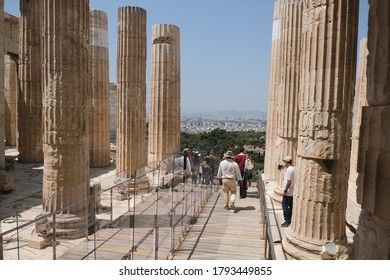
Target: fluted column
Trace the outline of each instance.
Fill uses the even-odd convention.
[[[292,222],[282,243],[287,254],[297,259],[320,259],[320,252],[323,245],[329,241],[342,245],[347,246],[345,217],[346,210],[349,164],[349,148],[356,63],[358,12],[359,0],[323,0],[319,1],[306,1],[303,14],[302,51],[302,69],[300,82],[299,107],[300,114],[299,119],[298,154],[295,195]]]
[[[268,102],[266,137],[266,149],[264,167],[264,178],[268,180],[276,180],[279,173],[277,168],[279,160],[276,155],[276,140],[277,136],[278,114],[277,100],[278,96],[278,88],[280,84],[280,78],[281,44],[281,0],[276,0],[274,4],[274,16],[272,38],[271,63]]]
[[[149,151],[148,162],[150,163],[166,159],[180,152],[180,31],[177,26],[169,24],[158,24],[153,26],[152,33],[151,79],[149,131],[148,153]]]
[[[105,12],[97,10],[90,11],[89,64],[89,96],[88,100],[89,110],[89,141],[90,167],[100,167],[109,165],[110,161],[110,138],[109,119],[110,115],[109,98],[109,74],[108,41],[108,18]]]
[[[359,63],[355,96],[353,113],[352,128],[351,151],[350,162],[350,166],[348,186],[348,194],[347,211],[346,213],[348,222],[356,226],[358,224],[358,220],[361,209],[362,190],[361,185],[358,189],[358,180],[361,180],[362,176],[357,173],[358,157],[358,152],[360,133],[361,121],[362,107],[367,105],[366,92],[367,94],[367,56],[368,52],[367,47],[367,38],[363,38],[360,43]]]
[[[118,92],[117,106],[118,110],[117,137],[117,148],[116,152],[117,162],[116,169],[117,173],[124,171],[127,177],[135,176],[137,170],[143,167],[146,161],[145,148],[146,118],[146,15],[146,11],[138,7],[120,7],[118,11],[118,78],[117,82]]]
[[[0,59],[0,140],[5,138],[5,109],[4,86],[4,59]],[[4,56],[4,0],[0,0],[0,57],[3,58]],[[5,148],[4,139],[0,143],[0,169],[5,169]]]
[[[68,205],[77,204],[64,210],[57,217],[57,234],[65,238],[78,238],[85,235],[93,220],[88,209],[89,177],[88,128],[88,61],[89,5],[89,0],[42,0],[44,14],[43,29],[43,106],[44,132],[43,145],[44,157],[43,190],[43,209],[47,212],[58,210]]]
[[[294,166],[296,164],[298,135],[298,121],[299,117],[298,106],[298,99],[300,72],[300,62],[301,42],[302,22],[303,0],[280,0],[282,8],[281,15],[281,56],[280,73],[281,77],[280,86],[281,90],[278,100],[279,115],[278,118],[276,146],[277,146],[276,157],[281,162],[282,158],[287,155],[292,156]],[[283,172],[279,172],[278,177],[277,184],[274,190],[273,199],[280,202],[282,201],[283,193],[281,185],[283,179],[284,169]]]
[[[358,181],[358,188],[362,188],[362,209],[352,249],[353,259],[370,259],[374,260],[389,259],[390,253],[390,187],[390,180],[388,168],[390,164],[390,90],[389,86],[390,68],[390,27],[388,23],[390,19],[390,2],[385,0],[370,0],[367,45],[368,49],[367,66],[367,99],[368,105],[362,108],[361,132],[359,141],[358,172],[362,179]]]
[[[19,69],[20,89],[18,101],[18,126],[19,134],[18,141],[19,161],[28,163],[37,162],[43,162],[43,141],[42,104],[42,70],[41,47],[41,32],[43,15],[42,11],[42,1],[38,0],[20,0],[20,7],[21,14],[19,22],[20,32],[19,57]]]
[[[5,73],[4,88],[6,108],[5,109],[5,136],[6,144],[10,146],[17,146],[17,100],[18,92],[17,69],[17,65],[13,59],[9,55],[5,55],[5,65],[4,69]]]

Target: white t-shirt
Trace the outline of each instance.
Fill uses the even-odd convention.
[[[284,191],[285,188],[288,180],[292,181],[291,182],[290,186],[287,191],[286,196],[293,196],[294,190],[294,183],[295,169],[293,166],[289,166],[286,170],[284,174],[283,181],[283,186],[282,190]]]

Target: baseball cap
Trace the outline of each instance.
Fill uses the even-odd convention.
[[[285,156],[283,159],[284,162],[291,162],[292,160],[291,156]]]

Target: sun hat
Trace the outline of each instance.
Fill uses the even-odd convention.
[[[232,151],[228,150],[230,151],[228,151],[224,154],[224,158],[233,158],[234,157],[234,153],[233,155]]]

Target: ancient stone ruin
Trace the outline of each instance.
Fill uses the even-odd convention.
[[[0,58],[0,115],[0,146],[0,189],[2,193],[12,192],[14,181],[5,171],[13,167],[13,158],[5,158],[5,145],[16,145],[20,163],[44,163],[42,213],[59,212],[56,218],[56,236],[71,239],[87,236],[95,219],[91,203],[88,197],[100,187],[90,183],[90,167],[106,166],[114,159],[118,174],[133,179],[145,165],[163,160],[180,152],[180,28],[171,24],[155,24],[152,29],[149,134],[146,143],[146,11],[139,7],[119,7],[118,12],[118,84],[110,84],[108,77],[108,39],[107,16],[104,11],[90,10],[89,0],[20,0],[20,20],[4,13],[4,0],[0,0]],[[264,181],[274,185],[273,201],[281,202],[282,156],[290,154],[297,169],[292,222],[282,242],[284,251],[293,259],[390,259],[390,198],[388,168],[390,164],[389,145],[390,92],[389,88],[390,54],[389,34],[390,0],[369,0],[370,7],[367,38],[360,43],[359,68],[357,61],[357,43],[359,0],[275,0],[274,11]],[[42,248],[51,234],[50,221],[45,221],[35,229],[40,234],[34,246]],[[353,244],[347,249],[346,227],[354,230]],[[325,254],[322,250],[327,245],[338,251]],[[110,137],[116,137],[116,147],[110,149]]]

